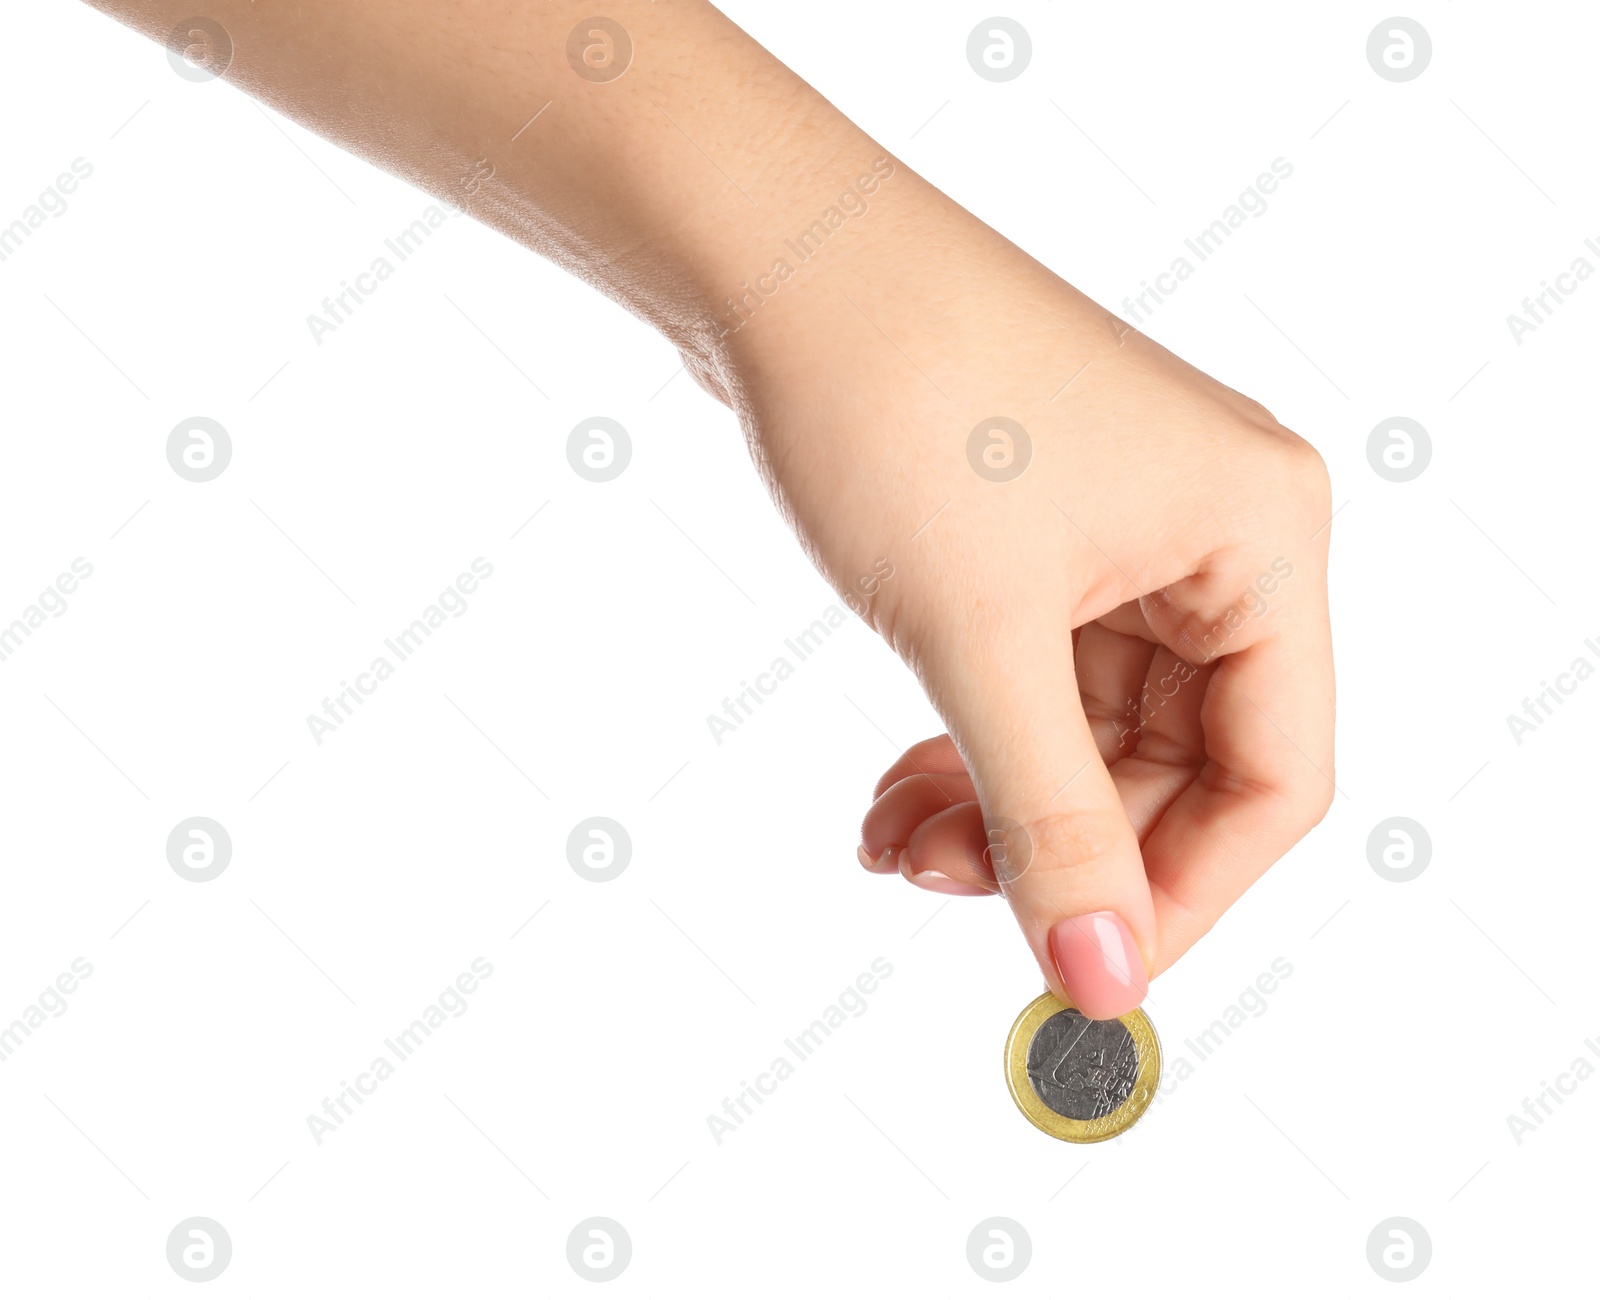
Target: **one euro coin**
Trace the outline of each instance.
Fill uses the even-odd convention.
[[[1095,1143],[1118,1137],[1139,1120],[1154,1099],[1161,1074],[1160,1046],[1154,1029],[1144,1012],[1138,1008],[1114,1020],[1093,1020],[1047,992],[1030,1003],[1016,1019],[1005,1046],[1006,1079],[1014,1102],[1031,1123],[1054,1138],[1076,1143]]]

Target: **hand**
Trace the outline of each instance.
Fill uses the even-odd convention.
[[[860,605],[861,577],[886,556],[895,574],[874,595],[866,616],[917,673],[950,732],[913,746],[882,775],[862,827],[861,865],[944,894],[1005,894],[1051,989],[1097,1019],[1121,1014],[1326,812],[1333,794],[1333,681],[1326,596],[1329,484],[1320,456],[1267,412],[1128,328],[939,195],[916,190],[914,214],[897,208],[866,250],[807,283],[804,298],[749,324],[746,426],[774,491],[820,568]],[[989,423],[999,415],[1022,427],[1024,437]]]
[[[910,750],[885,776],[863,829],[863,856],[931,888],[1005,892],[1050,986],[1095,1017],[1118,1015],[1326,810],[1332,791],[1332,679],[1324,584],[1330,495],[1321,459],[1263,410],[1128,329],[900,164],[704,0],[629,9],[625,58],[593,76],[572,55],[592,12],[576,0],[510,7],[486,0],[345,0],[311,7],[205,0],[206,17],[229,32],[227,77],[335,141],[420,184],[581,275],[674,340],[696,380],[738,412],[763,475],[815,561],[855,606],[885,560],[896,574],[862,607],[921,679],[951,734]],[[182,42],[195,0],[91,0],[157,39]],[[530,86],[548,87],[550,113],[530,117]],[[1009,453],[993,418],[1011,420]]]

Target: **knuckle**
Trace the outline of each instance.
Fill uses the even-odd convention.
[[[1308,832],[1321,822],[1331,810],[1334,803],[1336,793],[1334,784],[1336,777],[1331,761],[1326,767],[1327,779],[1323,781],[1309,802],[1307,822],[1304,829]]]
[[[1331,478],[1326,461],[1314,445],[1298,435],[1284,429],[1279,432],[1275,440],[1280,461],[1279,477],[1282,491],[1305,515],[1324,517],[1331,508],[1332,490]]]
[[[1281,793],[1283,812],[1281,821],[1291,843],[1301,839],[1319,824],[1331,809],[1336,797],[1335,779],[1331,760],[1325,760],[1315,768],[1307,761],[1303,760],[1293,767],[1293,775],[1285,777]]]

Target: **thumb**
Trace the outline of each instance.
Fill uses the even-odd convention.
[[[1101,758],[1078,694],[1069,639],[1057,654],[1054,645],[1013,646],[996,672],[966,673],[967,699],[954,700],[958,738],[984,809],[990,862],[1051,990],[1093,1019],[1110,1019],[1136,1008],[1146,996],[1148,960],[1156,952],[1154,908],[1136,834],[1108,769]]]

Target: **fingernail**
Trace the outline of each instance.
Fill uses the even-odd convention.
[[[1137,1007],[1147,994],[1147,977],[1140,952],[1125,922],[1115,912],[1103,911],[1061,920],[1050,931],[1050,949],[1063,985],[1078,1009],[1091,1019],[1113,1019]]]
[[[910,883],[928,891],[953,896],[991,896],[995,891],[956,881],[940,872],[929,870],[908,876]]]
[[[864,869],[870,870],[874,864],[874,860],[870,855],[864,845],[858,847],[857,852],[858,860]]]
[[[897,861],[900,849],[896,847],[887,848],[875,861],[864,846],[858,846],[858,860],[866,870],[880,874],[891,874],[898,870]]]
[[[930,892],[953,896],[987,896],[995,891],[955,880],[936,870],[926,870],[914,873],[911,868],[909,850],[904,848],[899,854],[898,869],[907,881]]]

